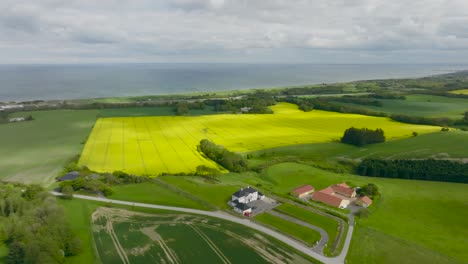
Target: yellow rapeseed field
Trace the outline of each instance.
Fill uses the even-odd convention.
[[[407,124],[396,122],[386,118],[314,110],[310,112],[301,112],[296,105],[281,103],[271,107],[275,114],[225,114],[187,117],[172,116],[106,118],[99,118],[85,146],[79,163],[99,172],[110,172],[119,170],[140,175],[151,175],[156,176],[162,173],[194,172],[196,167],[203,164],[212,167],[217,167],[215,163],[202,157],[197,151],[197,146],[201,139],[206,138],[233,151],[244,152],[287,145],[326,142],[337,140],[342,136],[345,129],[352,127],[382,128],[385,132],[387,140],[410,136],[414,130],[420,134],[438,131],[440,127]]]
[[[450,93],[457,94],[461,94],[468,95],[468,89],[459,89],[461,90],[456,90],[450,91]]]

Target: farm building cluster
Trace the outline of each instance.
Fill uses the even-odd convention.
[[[234,211],[247,216],[252,216],[273,208],[279,204],[275,200],[268,198],[263,194],[252,187],[248,186],[247,188],[242,188],[238,191],[231,195],[231,199],[227,204],[232,207]]]
[[[370,206],[372,204],[372,200],[367,196],[357,197],[356,190],[355,188],[352,188],[345,183],[341,183],[332,185],[324,189],[317,191],[310,185],[305,185],[295,189],[290,193],[295,196],[302,199],[311,199],[315,201],[323,203],[330,206],[337,207],[342,209],[347,208],[350,204],[354,204],[359,206],[366,207]]]

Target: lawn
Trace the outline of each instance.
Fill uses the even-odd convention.
[[[384,103],[382,107],[355,105],[352,106],[357,106],[374,111],[383,112],[390,114],[400,114],[416,116],[431,117],[446,117],[456,119],[461,119],[463,114],[467,109],[468,99],[429,95],[405,95],[407,100],[392,100],[388,99],[378,100]]]
[[[316,231],[303,226],[283,219],[273,215],[267,213],[263,213],[255,217],[255,221],[256,220],[264,224],[280,231],[281,232],[293,237],[305,243],[310,246],[313,246],[316,242],[320,240],[320,234]]]
[[[48,186],[54,181],[54,177],[60,172],[67,160],[80,153],[87,138],[96,119],[97,110],[55,110],[51,111],[39,111],[27,113],[17,113],[12,116],[22,116],[31,114],[35,120],[18,123],[1,124],[0,127],[0,169],[0,180],[14,181],[26,183],[36,183]]]
[[[113,187],[114,193],[108,198],[119,200],[132,201],[136,202],[145,203],[165,205],[183,207],[193,208],[197,209],[206,210],[208,209],[206,207],[190,199],[180,195],[157,184],[149,182],[149,183],[132,184],[120,185]]]
[[[464,131],[451,131],[449,132],[437,132],[396,140],[388,141],[384,143],[373,144],[362,147],[356,147],[351,145],[335,142],[289,146],[269,149],[253,152],[256,159],[268,160],[272,157],[277,157],[281,156],[285,157],[292,156],[296,156],[302,159],[310,159],[321,160],[329,158],[337,158],[341,157],[350,158],[362,158],[366,157],[381,158],[427,158],[433,156],[439,156],[455,158],[468,158],[468,132]]]
[[[441,130],[437,127],[405,124],[392,121],[387,118],[329,112],[316,110],[309,112],[301,112],[296,105],[281,103],[271,107],[276,114],[248,114],[242,115],[232,114],[210,115],[187,117],[172,116],[117,118],[100,118],[97,122],[84,149],[79,164],[87,166],[96,171],[105,172],[120,170],[140,175],[151,175],[156,176],[162,173],[194,172],[198,165],[217,167],[215,163],[204,158],[197,150],[200,140],[206,138],[233,151],[242,152],[296,144],[328,142],[339,139],[342,135],[344,130],[352,126],[384,129],[388,139],[409,137],[414,130],[421,134]]]
[[[240,187],[245,187],[245,186],[234,184],[230,184],[205,182],[203,178],[190,176],[164,176],[159,178],[165,182],[183,190],[184,191],[209,203],[219,208],[227,209],[231,208],[227,204],[233,193],[239,190]]]
[[[384,253],[388,254],[388,250],[380,250],[381,246],[390,243],[397,253],[392,258],[405,258],[400,252],[414,253],[414,257],[419,256],[422,249],[431,251],[436,255],[440,255],[448,259],[452,258],[459,262],[468,262],[468,252],[466,248],[468,241],[468,230],[465,225],[468,217],[468,203],[466,196],[468,189],[468,184],[463,184],[410,180],[375,178],[365,177],[348,174],[338,174],[299,164],[291,163],[285,163],[271,166],[262,177],[271,187],[273,191],[287,193],[295,187],[305,184],[312,184],[317,190],[335,183],[346,182],[356,185],[362,185],[368,183],[374,183],[379,187],[382,197],[370,207],[370,216],[357,222],[359,227],[355,232],[357,237],[353,241],[350,254],[350,263],[361,263],[359,256],[368,256],[368,259],[378,260],[385,259]],[[359,237],[363,237],[367,229],[372,229],[384,235],[376,236],[367,236],[365,245],[361,247]],[[395,243],[395,237],[405,243]],[[412,263],[425,263],[423,259]],[[369,248],[377,248],[372,251],[366,250]],[[379,263],[395,263],[395,261]]]
[[[303,221],[322,228],[326,231],[330,239],[327,245],[327,247],[329,250],[332,246],[335,239],[338,234],[338,230],[339,224],[337,221],[330,218],[293,205],[291,204],[285,203],[275,208],[275,209],[281,212]]]

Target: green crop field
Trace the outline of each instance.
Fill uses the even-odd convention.
[[[259,233],[236,224],[206,217],[170,212],[155,214],[142,213],[119,209],[100,207],[92,214],[93,235],[97,250],[102,263],[237,263],[308,263],[309,261],[283,245]]]
[[[298,224],[288,221],[276,216],[267,213],[263,213],[255,217],[255,220],[274,228],[307,244],[312,247],[316,242],[320,240],[320,234],[316,231]]]
[[[258,114],[246,115],[227,114],[185,117],[162,116],[156,117],[110,118],[100,118],[97,122],[84,149],[79,163],[97,171],[106,172],[120,170],[140,175],[152,175],[156,176],[162,173],[194,172],[197,165],[218,166],[213,162],[206,159],[196,150],[200,140],[206,138],[233,151],[243,152],[288,145],[311,143],[326,142],[339,139],[342,135],[344,130],[352,126],[384,129],[388,140],[410,136],[413,130],[421,134],[437,131],[439,127],[404,124],[392,121],[386,118],[321,111],[301,112],[296,105],[282,103],[272,107],[275,113],[262,115]]]
[[[53,111],[47,111],[23,112],[17,113],[12,116],[22,116],[31,114],[35,120],[26,122],[2,124],[0,126],[0,171],[0,180],[16,181],[26,183],[37,183],[49,186],[60,171],[67,160],[80,153],[86,140],[96,119],[97,110],[55,110]]]
[[[450,91],[450,93],[457,94],[461,94],[468,95],[468,89],[459,89],[461,90],[456,90]]]
[[[401,114],[414,116],[433,117],[445,117],[457,119],[461,119],[464,113],[467,109],[468,99],[462,98],[456,98],[440,96],[426,95],[406,95],[406,100],[393,100],[387,99],[379,100],[384,105],[381,107],[357,105],[353,104],[353,106],[357,106],[374,111],[387,113],[390,114]]]

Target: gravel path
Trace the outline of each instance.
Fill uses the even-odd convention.
[[[109,203],[139,207],[176,211],[207,216],[222,219],[240,224],[262,232],[275,238],[303,253],[324,263],[331,264],[343,264],[350,245],[353,228],[353,225],[350,224],[344,247],[341,253],[338,257],[329,258],[322,255],[310,248],[288,237],[277,232],[255,223],[247,219],[235,217],[229,214],[219,211],[213,212],[180,207],[167,206],[132,202],[108,199],[107,198],[95,197],[75,194],[73,197],[78,199],[82,199],[102,202]],[[62,194],[58,192],[50,192],[56,196],[62,196]]]

